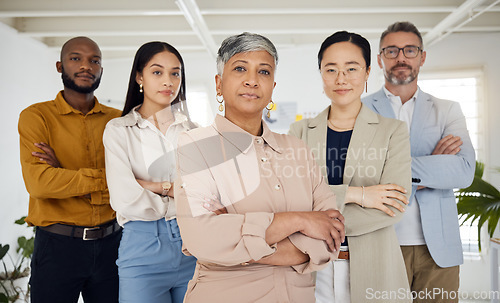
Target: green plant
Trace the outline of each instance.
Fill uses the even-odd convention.
[[[494,186],[482,179],[484,171],[484,163],[476,162],[476,167],[474,179],[471,185],[467,188],[458,190],[455,194],[458,200],[457,206],[462,224],[471,218],[471,224],[477,220],[478,228],[478,243],[480,251],[481,249],[481,243],[480,232],[481,228],[486,221],[488,222],[487,229],[491,239],[500,219],[500,192]],[[500,172],[500,168],[496,170]]]
[[[33,234],[29,239],[24,236],[20,236],[17,240],[18,246],[16,250],[17,256],[15,260],[8,252],[10,248],[9,244],[4,245],[0,244],[0,260],[3,266],[3,272],[0,272],[0,303],[14,302],[22,296],[27,299],[29,291],[29,284],[26,292],[20,287],[14,285],[14,281],[20,278],[29,276],[30,272],[30,262],[34,247],[34,227],[33,230]],[[25,225],[25,216],[15,221],[16,224],[21,225]],[[10,260],[10,266],[7,265],[6,259]]]

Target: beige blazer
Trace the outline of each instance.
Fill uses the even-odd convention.
[[[363,105],[357,117],[348,149],[342,185],[330,185],[331,190],[336,194],[338,207],[346,218],[346,234],[349,238],[350,262],[350,282],[352,302],[411,302],[404,261],[393,225],[402,218],[404,214],[394,209],[396,216],[391,217],[379,210],[363,208],[354,203],[344,204],[345,196],[348,186],[367,186],[394,183],[407,188],[409,198],[411,191],[411,167],[410,144],[406,123],[393,119],[385,118],[373,112]],[[292,124],[289,133],[305,141],[312,150],[326,179],[326,156],[327,120],[330,106],[314,118],[302,120]]]

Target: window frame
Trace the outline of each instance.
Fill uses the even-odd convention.
[[[488,131],[487,127],[488,123],[487,118],[487,102],[485,102],[485,87],[484,70],[481,68],[460,68],[462,69],[448,70],[434,70],[421,71],[419,75],[419,88],[421,83],[420,81],[431,80],[444,80],[466,78],[476,78],[476,106],[477,114],[475,118],[477,121],[477,146],[474,146],[477,159],[484,162],[484,159],[489,159],[487,142],[486,138],[488,138]],[[479,260],[486,257],[487,250],[483,249],[477,252],[464,249],[464,258],[470,260]],[[484,225],[480,232],[481,232],[481,247],[488,247],[484,240],[490,237],[483,237],[486,230],[486,225]],[[477,220],[472,226],[464,224],[461,228],[469,226],[474,229],[467,232],[477,234]],[[427,92],[423,87],[422,91]]]

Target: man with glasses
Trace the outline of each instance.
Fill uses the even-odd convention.
[[[381,35],[378,62],[383,71],[385,79],[385,86],[377,92],[364,98],[363,103],[379,114],[407,122],[410,133],[413,190],[409,205],[403,218],[395,227],[405,261],[409,282],[415,302],[456,302],[459,283],[459,265],[463,263],[463,257],[456,204],[453,189],[466,187],[470,185],[473,179],[475,166],[475,154],[467,131],[465,118],[458,103],[437,98],[420,90],[417,84],[418,73],[426,58],[421,35],[417,28],[410,22],[396,22],[388,27]]]

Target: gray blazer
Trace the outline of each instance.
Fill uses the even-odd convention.
[[[467,131],[465,118],[458,103],[452,101],[439,99],[420,90],[416,100],[410,131],[411,151],[412,161],[413,193],[420,208],[421,218],[424,237],[431,256],[439,267],[449,267],[463,264],[463,255],[460,237],[456,202],[453,191],[454,188],[465,188],[471,184],[474,176],[475,166],[475,153]],[[395,118],[395,114],[383,88],[377,92],[364,98],[362,101],[365,105],[379,114],[386,117]],[[460,152],[456,155],[431,155],[438,141],[449,134],[460,136],[463,142]],[[426,189],[416,190],[418,185],[426,186]]]
[[[397,210],[391,209],[396,213],[396,217],[391,217],[379,210],[363,208],[354,203],[344,204],[345,195],[348,186],[367,186],[394,183],[402,186],[410,192],[411,186],[411,165],[409,137],[406,124],[397,120],[385,118],[376,114],[363,105],[357,117],[348,150],[343,178],[343,185],[329,185],[336,195],[338,207],[346,218],[346,234],[349,238],[351,302],[412,302],[402,293],[409,289],[404,262],[393,225],[401,219],[403,214]],[[315,118],[302,120],[292,124],[289,133],[305,141],[312,150],[326,178],[326,153],[327,119],[330,110],[329,106]],[[374,295],[376,291],[392,292],[394,300],[383,299]]]

